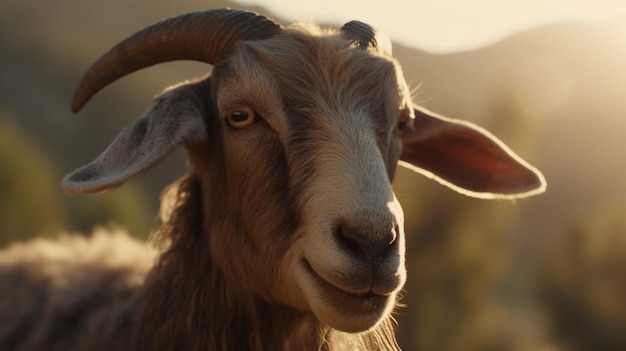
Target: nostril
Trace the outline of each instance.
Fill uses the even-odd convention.
[[[384,233],[370,233],[351,226],[344,226],[339,227],[336,233],[337,240],[343,248],[356,254],[365,256],[368,260],[377,260],[382,256],[385,250],[397,240],[397,232],[395,228]]]

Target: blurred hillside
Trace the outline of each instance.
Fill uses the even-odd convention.
[[[409,280],[404,302],[409,306],[399,312],[400,340],[405,350],[563,350],[626,350],[626,165],[624,161],[626,113],[626,17],[601,23],[570,23],[532,30],[477,51],[438,56],[411,48],[394,45],[394,53],[402,65],[406,78],[421,89],[416,100],[430,109],[449,116],[469,120],[487,127],[545,174],[549,184],[546,195],[515,202],[490,202],[465,198],[426,179],[400,170],[395,186],[407,218]],[[94,158],[132,118],[141,115],[153,96],[172,83],[208,72],[210,67],[197,63],[172,63],[139,72],[116,83],[93,99],[77,117],[70,113],[69,104],[74,87],[87,67],[111,46],[134,31],[162,18],[196,9],[233,6],[229,1],[128,2],[119,0],[95,3],[67,0],[46,3],[30,0],[8,0],[0,3],[0,245],[38,235],[54,235],[59,229],[87,232],[95,225],[113,223],[129,228],[132,233],[144,238],[154,225],[160,190],[184,172],[184,159],[177,153],[143,178],[108,193],[86,198],[66,196],[58,185],[63,175]]]

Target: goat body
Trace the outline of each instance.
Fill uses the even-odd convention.
[[[546,187],[542,175],[486,131],[468,123],[444,118],[414,105],[400,68],[391,55],[387,39],[362,22],[351,21],[339,30],[300,25],[283,28],[263,16],[236,10],[209,10],[167,19],[143,30],[117,45],[88,70],[72,102],[75,112],[105,85],[131,72],[156,63],[180,59],[196,59],[215,65],[210,76],[176,85],[157,97],[146,114],[129,125],[97,159],[67,176],[63,184],[70,193],[91,193],[110,189],[147,170],[179,145],[185,148],[190,172],[170,187],[162,197],[162,225],[151,237],[161,250],[148,273],[149,251],[145,250],[120,267],[103,255],[86,261],[79,257],[106,247],[106,252],[137,246],[131,239],[113,235],[109,242],[98,235],[87,244],[77,239],[59,243],[20,245],[2,253],[0,272],[2,294],[9,296],[1,306],[0,350],[114,349],[119,350],[397,350],[391,314],[405,280],[403,213],[390,185],[399,162],[462,193],[481,198],[516,198],[540,193]],[[51,259],[36,250],[40,246],[59,247],[65,244],[67,253]],[[85,253],[70,248],[85,246]]]
[[[130,238],[124,232],[97,229],[89,239],[76,235],[64,235],[57,240],[37,239],[27,243],[15,243],[0,253],[0,350],[121,350],[128,349],[140,304],[138,298],[139,289],[155,259],[155,251],[144,244]]]

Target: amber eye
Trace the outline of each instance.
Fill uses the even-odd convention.
[[[246,127],[250,125],[254,122],[256,118],[256,114],[254,110],[248,107],[245,107],[236,111],[235,111],[228,116],[228,121],[231,126],[235,128],[242,128]]]

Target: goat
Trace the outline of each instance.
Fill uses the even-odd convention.
[[[442,117],[414,104],[398,63],[391,56],[390,40],[363,22],[351,21],[338,30],[299,24],[283,27],[263,16],[244,11],[217,9],[189,13],[161,21],[138,32],[116,45],[90,68],[78,86],[71,107],[77,113],[101,88],[132,72],[162,62],[187,59],[213,64],[212,74],[171,87],[155,99],[148,111],[129,125],[98,158],[65,177],[62,184],[71,194],[89,194],[111,189],[144,172],[180,145],[186,150],[189,172],[166,190],[162,198],[162,225],[152,236],[162,251],[156,256],[137,248],[135,261],[118,265],[106,253],[50,273],[45,271],[55,260],[66,262],[85,247],[102,245],[107,253],[133,241],[124,236],[97,235],[92,244],[63,239],[68,252],[37,260],[33,243],[10,248],[2,254],[0,274],[2,289],[0,343],[1,350],[348,350],[397,350],[392,313],[406,279],[403,213],[391,185],[398,162],[463,194],[486,199],[512,199],[538,194],[546,188],[543,176],[487,131],[469,123]],[[149,272],[144,263],[158,257]]]

